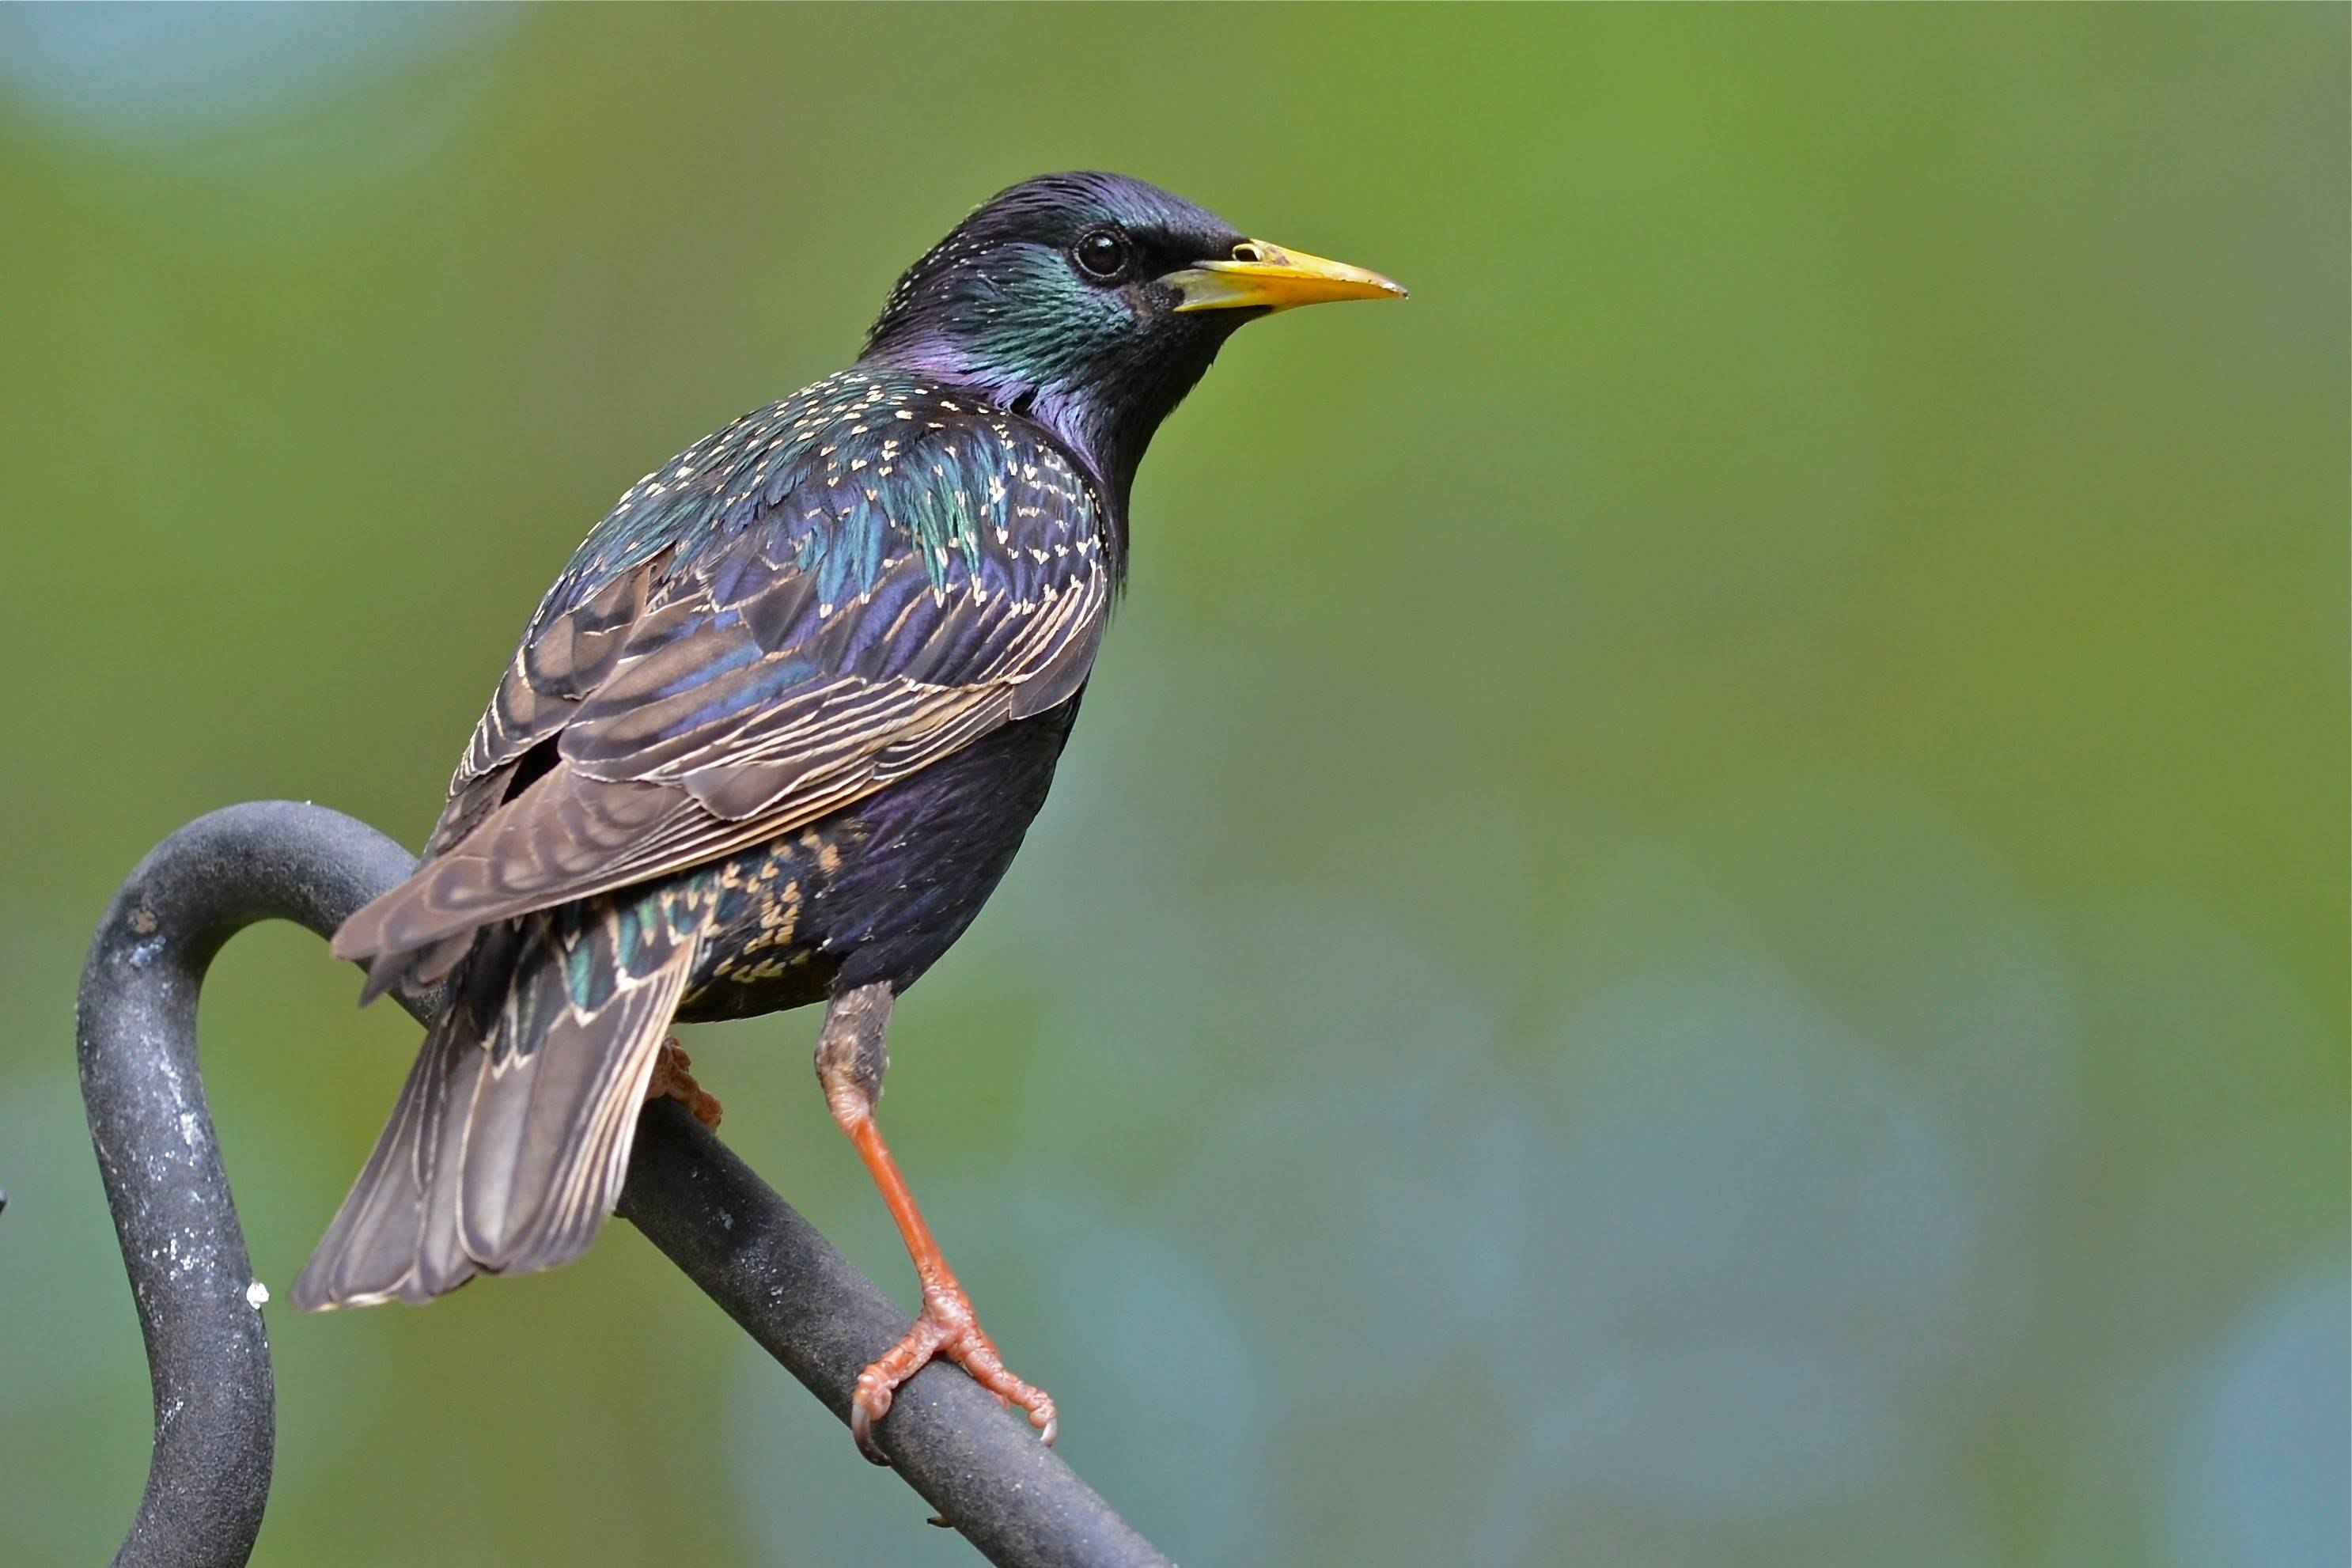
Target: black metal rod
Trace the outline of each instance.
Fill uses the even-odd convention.
[[[116,1563],[126,1568],[223,1568],[247,1561],[266,1508],[274,1447],[274,1384],[259,1300],[203,1091],[194,1037],[197,996],[209,963],[234,932],[267,918],[291,919],[323,935],[414,867],[409,854],[366,825],[320,806],[274,801],[230,807],[191,822],[152,850],[121,887],[95,935],[80,988],[78,1045],[86,1110],[148,1350],[156,1434],[145,1493]],[[715,1137],[667,1102],[645,1115],[620,1210],[795,1376],[845,1420],[856,1373],[909,1326],[887,1297]],[[993,1563],[1027,1568],[1126,1568],[1168,1562],[994,1399],[952,1367],[932,1366],[907,1384],[877,1434],[902,1477]],[[429,1017],[438,997],[403,997],[412,1013]]]

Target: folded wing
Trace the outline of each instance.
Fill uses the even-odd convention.
[[[1114,583],[1098,503],[1076,468],[1033,429],[1005,415],[906,386],[839,397],[842,410],[790,402],[739,422],[642,482],[589,540],[541,606],[474,735],[418,872],[353,916],[334,939],[340,956],[373,959],[372,986],[436,977],[461,958],[480,926],[672,872],[796,829],[920,768],[1005,723],[1066,701],[1089,673]]]

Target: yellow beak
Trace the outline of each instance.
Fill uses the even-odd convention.
[[[1360,299],[1405,298],[1408,290],[1391,279],[1365,269],[1252,239],[1235,246],[1232,258],[1208,261],[1164,276],[1160,280],[1181,292],[1179,312],[1214,309],[1255,308],[1276,310],[1314,303]]]

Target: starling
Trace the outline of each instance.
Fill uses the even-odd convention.
[[[917,1266],[924,1307],[907,1338],[857,1380],[852,1429],[867,1456],[896,1387],[935,1355],[948,1355],[1053,1438],[1053,1401],[1006,1370],[927,1227],[875,1122],[893,1002],[958,940],[1004,873],[1046,794],[1127,566],[1129,489],[1149,439],[1244,321],[1312,302],[1403,295],[1388,279],[1244,237],[1210,212],[1144,183],[1098,173],[1033,178],[980,206],[898,279],[855,364],[696,442],[635,484],[590,533],[535,612],[459,763],[417,871],[341,927],[334,952],[369,964],[366,996],[448,980],[453,1002],[429,1033],[374,1152],[294,1289],[303,1309],[434,1299],[476,1276],[552,1268],[581,1254],[616,1204],[647,1089],[686,1081],[663,1044],[672,1022],[734,1018],[824,1003],[815,1065],[831,1110],[875,1180]]]

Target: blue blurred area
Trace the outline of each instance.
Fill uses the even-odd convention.
[[[418,73],[487,47],[523,19],[514,7],[397,5],[366,7],[308,5],[165,8],[100,4],[12,7],[0,21],[0,77],[15,103],[71,132],[173,152],[189,136],[253,131],[298,112],[331,104],[338,94]]]
[[[630,479],[700,433],[842,363],[894,274],[977,199],[1039,169],[1100,164],[1158,179],[1258,231],[1405,279],[1412,303],[1252,328],[1163,434],[1138,487],[1135,577],[1053,799],[996,904],[899,1012],[888,1106],[893,1142],[1011,1364],[1055,1392],[1073,1462],[1181,1561],[1391,1563],[2339,1565],[2347,1542],[2347,618],[2352,90],[2341,8],[1562,10],[738,8],[0,7],[0,446],[17,638],[0,773],[0,993],[19,1004],[0,1080],[0,1563],[82,1563],[106,1552],[136,1500],[147,1443],[142,1362],[74,1093],[68,1017],[81,944],[121,872],[178,821],[236,798],[316,797],[417,840],[467,728],[546,579]],[[617,1226],[579,1267],[410,1310],[303,1318],[275,1306],[282,1442],[261,1563],[951,1563],[969,1552],[635,1237]],[[258,1270],[280,1299],[367,1151],[415,1042],[306,936],[241,938],[209,988],[206,1069]],[[905,1300],[897,1237],[813,1092],[807,1016],[697,1031],[731,1142]]]

